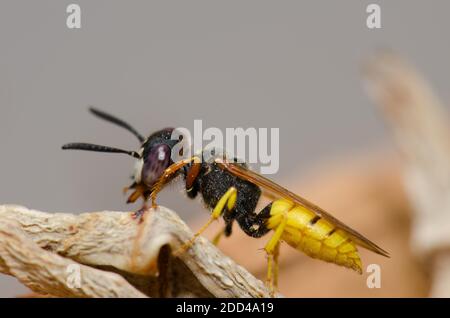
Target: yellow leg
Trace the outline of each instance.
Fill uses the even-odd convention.
[[[279,255],[280,243],[278,243],[275,248],[273,258],[274,262],[273,273],[273,281],[274,291],[276,292],[278,289],[278,283],[279,265]]]
[[[225,232],[225,227],[221,229],[214,237],[212,241],[213,244],[217,246],[218,245],[220,240],[223,236],[223,235]]]
[[[287,218],[284,216],[279,225],[276,227],[275,232],[264,248],[267,254],[268,260],[268,265],[267,276],[266,281],[271,293],[271,296],[274,296],[277,288],[278,282],[278,260],[280,240],[282,234],[286,226]]]
[[[185,242],[174,254],[179,256],[181,254],[191,247],[197,237],[201,235],[213,221],[217,220],[221,215],[226,205],[229,212],[234,208],[236,202],[237,196],[237,189],[231,186],[224,195],[220,199],[216,205],[212,212],[211,217],[205,225],[200,228],[189,241]]]
[[[273,289],[274,291],[273,284],[273,255],[269,254],[267,256],[267,260],[268,264],[267,269],[266,284],[270,291],[272,297],[273,295]]]
[[[156,200],[157,195],[161,190],[166,183],[172,178],[175,173],[185,166],[192,162],[192,161],[200,163],[201,159],[197,156],[193,156],[193,157],[173,163],[172,165],[165,169],[165,171],[154,185],[151,190],[152,191],[150,196],[152,201],[152,207],[155,208],[157,207]]]

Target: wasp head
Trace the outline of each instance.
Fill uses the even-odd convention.
[[[142,144],[141,148],[137,151],[129,151],[118,148],[88,143],[73,143],[65,144],[62,149],[80,150],[111,153],[123,153],[131,156],[137,159],[133,176],[135,183],[130,187],[132,188],[138,185],[143,186],[150,189],[163,173],[165,169],[169,167],[173,162],[171,158],[172,148],[178,143],[180,139],[176,140],[171,140],[173,128],[166,128],[158,131],[145,138],[135,129],[130,125],[124,121],[112,115],[91,107],[89,110],[93,115],[123,128],[135,135]]]
[[[151,188],[169,166],[173,163],[172,156],[172,148],[180,141],[170,139],[174,128],[165,128],[150,135],[144,142],[139,152],[140,156],[136,163],[134,173],[134,181],[138,184],[142,183],[147,187]]]

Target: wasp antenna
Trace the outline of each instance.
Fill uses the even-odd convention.
[[[123,128],[124,128],[136,136],[141,143],[143,143],[145,139],[139,132],[130,125],[124,121],[114,116],[97,109],[91,106],[90,105],[89,110],[93,115],[94,115],[102,119],[117,125]]]
[[[97,152],[116,153],[122,153],[127,154],[135,158],[140,159],[141,157],[137,152],[133,151],[129,151],[117,148],[106,146],[87,143],[69,143],[62,146],[63,151],[64,150],[80,150]]]

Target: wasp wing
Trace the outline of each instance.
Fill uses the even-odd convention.
[[[337,219],[326,211],[314,204],[265,177],[241,165],[230,162],[225,159],[219,158],[221,159],[216,159],[216,163],[222,168],[225,169],[234,175],[238,177],[253,183],[261,187],[275,196],[284,198],[310,210],[320,217],[334,224],[338,228],[346,232],[352,239],[355,243],[371,251],[384,256],[389,257],[389,253],[356,231]]]

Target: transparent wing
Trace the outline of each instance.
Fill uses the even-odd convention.
[[[348,233],[355,243],[371,251],[384,256],[389,257],[389,253],[356,231],[337,219],[333,216],[321,208],[298,195],[290,191],[267,178],[253,171],[222,158],[217,158],[216,162],[221,168],[225,169],[234,175],[257,185],[277,197],[281,197],[285,199],[293,202],[310,210],[320,217],[332,223],[340,229]]]

